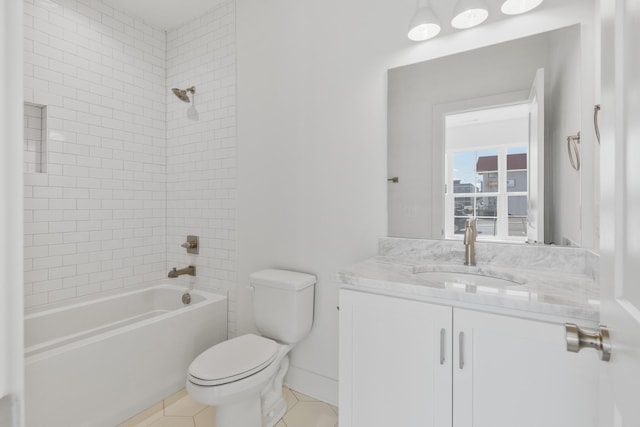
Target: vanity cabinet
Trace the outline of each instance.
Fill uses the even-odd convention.
[[[563,324],[525,319],[418,301],[342,289],[340,293],[340,427],[449,427],[596,427],[598,417],[598,399],[597,352],[568,353],[566,348]]]

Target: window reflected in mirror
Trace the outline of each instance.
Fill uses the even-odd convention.
[[[471,217],[477,218],[478,240],[527,241],[528,187],[528,127],[529,113],[527,103],[506,106],[494,106],[472,111],[448,114],[445,119],[445,179],[446,185],[445,200],[448,207],[445,222],[445,238],[461,237],[464,233],[466,220]],[[486,129],[498,126],[503,130],[499,139]]]

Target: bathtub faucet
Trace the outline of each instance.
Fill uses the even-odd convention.
[[[188,266],[188,267],[178,270],[174,267],[168,274],[169,279],[170,278],[177,278],[178,276],[187,274],[192,276],[196,276],[196,267],[194,266]]]

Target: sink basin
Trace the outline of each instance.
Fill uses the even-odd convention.
[[[430,272],[423,272],[418,274],[420,278],[445,284],[445,286],[454,288],[461,287],[471,286],[491,288],[501,288],[509,286],[520,285],[520,283],[510,280],[483,275],[468,273],[449,272],[437,271],[432,271]]]

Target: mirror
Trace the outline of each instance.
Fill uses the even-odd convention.
[[[575,171],[567,157],[566,138],[580,131],[582,107],[580,27],[578,25],[390,70],[388,76],[388,232],[391,237],[461,239],[461,227],[467,216],[477,216],[482,225],[478,240],[513,241],[579,246],[582,240],[581,176],[591,171]],[[521,126],[517,130],[509,129],[517,123]]]

